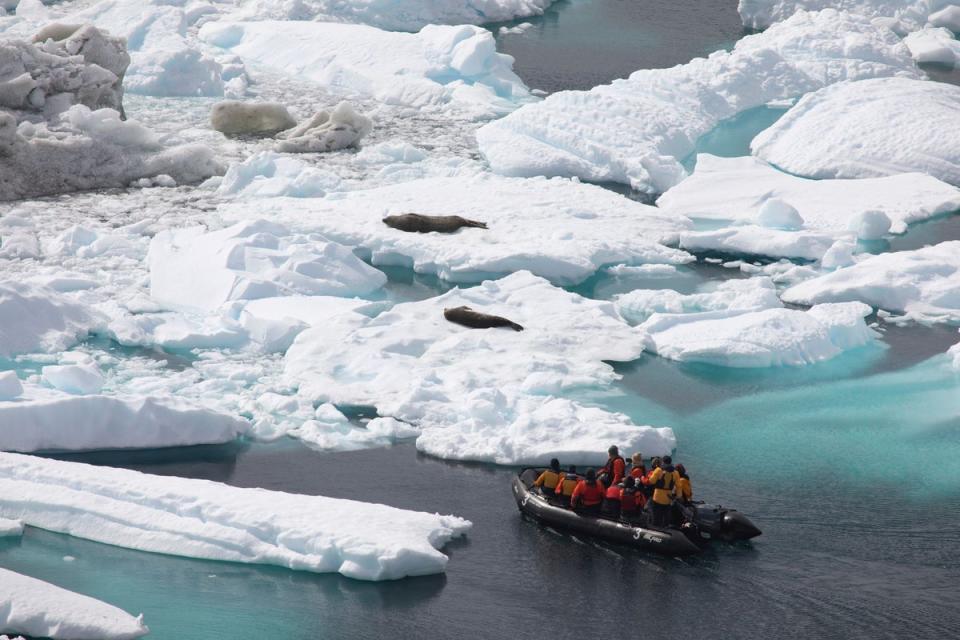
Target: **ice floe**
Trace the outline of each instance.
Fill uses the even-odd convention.
[[[49,289],[22,283],[9,282],[0,282],[0,358],[9,358],[14,355],[42,352],[53,352],[65,350],[87,336],[93,330],[103,326],[105,319],[98,313],[80,304],[75,303]]]
[[[732,255],[765,256],[775,258],[794,258],[813,261],[820,259],[834,242],[834,235],[809,231],[789,231],[753,225],[745,225],[710,231],[681,233],[679,244],[680,248],[695,253],[713,252]]]
[[[23,524],[21,521],[17,520],[6,519],[0,518],[0,537],[16,537],[22,535],[23,529]]]
[[[910,173],[858,180],[811,180],[783,173],[754,157],[723,158],[703,153],[697,159],[695,171],[686,179],[662,195],[657,202],[658,206],[667,211],[697,219],[726,220],[747,223],[757,220],[761,209],[769,199],[779,199],[796,209],[803,221],[803,227],[810,231],[846,232],[855,218],[869,211],[881,211],[892,221],[891,233],[903,233],[909,224],[960,209],[960,190],[923,173]]]
[[[626,79],[584,91],[562,91],[482,127],[477,134],[480,150],[496,173],[515,176],[549,175],[576,176],[593,181],[616,181],[646,192],[664,192],[686,176],[681,161],[694,151],[697,140],[723,120],[775,100],[791,99],[839,81],[898,75],[913,78],[922,77],[904,44],[890,30],[872,25],[867,19],[828,9],[817,13],[800,12],[762,33],[742,38],[731,52],[721,51],[670,69],[639,70]]]
[[[650,336],[649,350],[663,357],[684,362],[699,362],[730,367],[800,366],[828,360],[847,350],[863,346],[873,341],[877,334],[865,324],[864,317],[871,313],[870,307],[861,303],[819,304],[806,311],[777,308],[756,311],[726,310],[678,314],[656,313],[638,327]]]
[[[512,57],[497,53],[492,33],[484,29],[471,26],[427,26],[415,34],[382,31],[370,26],[311,22],[240,22],[205,23],[199,34],[204,41],[240,56],[249,65],[256,65],[310,80],[347,94],[372,97],[387,104],[408,106],[429,111],[455,111],[470,117],[488,117],[505,114],[533,98],[512,69]]]
[[[31,526],[124,547],[160,553],[215,560],[267,564],[315,572],[337,572],[356,579],[383,580],[443,572],[448,558],[437,549],[470,529],[470,522],[457,517],[408,511],[377,504],[248,488],[240,488],[203,480],[154,476],[131,471],[4,453],[0,455],[0,517],[16,518]]]
[[[326,295],[363,295],[380,288],[386,281],[386,275],[363,262],[344,246],[318,238],[296,238],[280,225],[263,219],[238,223],[223,230],[211,232],[199,227],[165,231],[156,235],[151,242],[149,256],[151,297],[164,308],[212,311],[228,301],[271,297],[287,294]]]
[[[281,196],[300,197],[322,197],[329,191],[340,190],[342,180],[338,175],[327,170],[307,165],[296,159],[270,151],[262,151],[241,162],[232,163],[217,187],[218,194],[225,196],[240,196],[250,198],[268,198]]]
[[[704,285],[698,293],[684,294],[668,289],[637,289],[617,296],[615,301],[618,312],[627,320],[635,325],[645,321],[654,313],[682,314],[726,310],[758,310],[782,307],[774,284],[768,277],[757,278],[735,279]]]
[[[228,443],[249,432],[251,427],[246,420],[214,411],[173,397],[125,397],[98,395],[75,395],[28,386],[22,398],[0,401],[0,450],[25,452],[44,451],[73,451],[136,448],[149,448]]]
[[[944,27],[930,27],[909,34],[904,40],[915,60],[919,63],[938,64],[952,67],[957,65],[960,60],[960,41],[957,41],[952,31]]]
[[[241,0],[238,15],[245,18],[288,20],[314,20],[320,22],[346,22],[368,24],[388,30],[414,31],[430,24],[476,24],[505,21],[541,14],[554,0],[353,0],[348,3],[336,0]]]
[[[828,8],[841,8],[851,13],[875,19],[880,24],[886,25],[901,34],[918,29],[929,23],[935,26],[948,26],[960,31],[960,14],[954,0],[739,0],[738,10],[744,25],[753,29],[764,29],[776,23],[787,19],[799,10],[813,11]]]
[[[322,110],[299,125],[278,135],[279,141],[276,146],[278,151],[289,153],[330,152],[354,146],[369,133],[372,127],[372,121],[364,115],[357,113],[349,102],[342,101],[331,111]]]
[[[135,617],[116,607],[90,597],[66,590],[46,582],[0,568],[0,628],[8,633],[62,640],[130,640],[146,635],[149,631],[141,616]]]
[[[907,78],[877,78],[833,85],[804,97],[772,126],[755,137],[750,146],[755,155],[785,171],[810,178],[867,178],[913,172],[925,173],[951,184],[960,185],[960,87],[938,82],[920,81]]]
[[[899,312],[918,320],[960,322],[960,241],[949,241],[917,250],[888,253],[868,257],[851,266],[800,283],[787,289],[781,296],[786,303],[811,304],[857,300],[887,311]]]
[[[17,374],[13,371],[4,371],[0,373],[0,400],[9,400],[14,399],[22,395],[24,390]]]
[[[614,441],[626,449],[665,453],[676,445],[672,429],[637,426],[625,416],[585,405],[562,396],[579,389],[608,386],[617,376],[605,360],[634,360],[643,352],[645,338],[620,319],[611,303],[586,299],[553,286],[526,271],[471,288],[455,290],[424,301],[400,304],[372,319],[337,318],[300,334],[286,354],[286,372],[292,384],[298,384],[300,395],[310,401],[376,407],[380,415],[396,418],[420,428],[417,449],[440,457],[514,464],[537,463],[554,455],[571,462],[589,460]],[[526,327],[522,332],[500,329],[469,329],[445,320],[443,309],[463,305],[508,318]]]
[[[364,249],[375,265],[402,265],[455,282],[476,282],[491,276],[527,269],[558,284],[578,284],[604,265],[619,263],[684,263],[694,259],[688,254],[659,243],[675,240],[679,232],[690,227],[688,219],[631,200],[601,188],[564,179],[516,179],[487,174],[467,177],[421,179],[378,188],[337,193],[324,198],[286,198],[232,202],[219,208],[221,216],[230,221],[265,215],[295,231],[319,233],[331,241]],[[404,232],[386,226],[382,220],[386,215],[412,212],[431,215],[459,215],[487,223],[488,229],[464,229],[454,234]]]

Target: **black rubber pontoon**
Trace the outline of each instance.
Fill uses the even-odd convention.
[[[690,506],[688,513],[694,526],[658,528],[601,517],[583,515],[554,503],[532,486],[541,470],[529,468],[523,470],[513,479],[512,490],[520,511],[542,523],[562,530],[640,549],[673,556],[691,555],[700,552],[703,543],[712,538],[728,541],[745,540],[760,535],[760,531],[742,513],[719,506],[696,503]]]

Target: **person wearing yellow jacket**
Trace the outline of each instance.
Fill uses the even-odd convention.
[[[652,472],[649,479],[649,483],[654,489],[651,504],[653,515],[653,525],[661,527],[669,526],[673,496],[681,478],[672,464],[672,459],[670,455],[662,457],[662,465]]]
[[[534,487],[539,487],[544,495],[552,496],[555,492],[556,486],[560,481],[562,474],[559,461],[556,457],[550,460],[550,467],[541,473],[534,482]]]
[[[676,471],[679,477],[676,487],[676,498],[683,504],[689,504],[692,500],[692,487],[690,479],[683,464],[676,464]]]

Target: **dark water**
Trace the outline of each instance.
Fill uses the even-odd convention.
[[[670,67],[733,45],[744,33],[736,8],[738,3],[733,0],[561,0],[552,5],[543,16],[490,26],[497,34],[498,50],[516,57],[515,71],[532,88],[553,92],[568,89],[586,89],[624,77],[639,69]],[[512,26],[528,21],[534,26],[520,34],[499,35],[498,26]]]

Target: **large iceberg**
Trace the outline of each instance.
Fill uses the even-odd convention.
[[[864,18],[829,9],[815,13],[800,12],[765,32],[742,38],[731,52],[721,51],[670,69],[639,70],[626,79],[584,91],[565,91],[553,94],[540,103],[527,105],[508,116],[484,126],[476,133],[481,152],[497,173],[515,176],[549,175],[576,176],[589,180],[622,182],[644,192],[663,192],[678,183],[686,174],[680,162],[694,151],[697,140],[722,121],[748,109],[796,97],[840,81],[887,76],[921,77],[907,47],[888,29],[875,26]]]
[[[486,461],[502,464],[539,464],[555,456],[570,462],[589,461],[614,442],[627,449],[662,455],[676,446],[672,429],[637,426],[626,417],[558,396],[578,390],[608,386],[617,376],[606,360],[629,361],[642,355],[645,337],[620,320],[612,303],[586,299],[553,286],[526,271],[471,288],[455,290],[424,301],[400,304],[370,320],[349,316],[302,332],[286,354],[286,373],[303,397],[314,402],[376,407],[379,414],[412,423],[422,431],[416,443],[419,450],[444,458]],[[525,327],[521,332],[504,329],[469,329],[444,319],[444,309],[463,305],[505,317]]]
[[[232,442],[250,431],[250,424],[245,420],[200,407],[176,398],[142,397],[117,397],[101,395],[73,395],[29,387],[24,397],[12,400],[0,400],[0,450],[24,452],[45,451],[73,451],[136,448],[151,448]]]
[[[220,231],[209,232],[199,227],[164,231],[156,235],[151,242],[149,256],[151,297],[164,308],[212,311],[231,300],[245,300],[294,294],[317,295],[363,295],[380,288],[386,281],[386,275],[363,262],[344,246],[318,238],[294,237],[281,225],[263,219],[238,223]]]
[[[954,17],[952,10],[956,10],[955,0],[739,0],[738,10],[744,25],[753,29],[764,29],[776,23],[787,19],[799,10],[813,11],[828,8],[839,8],[854,14],[876,19],[902,33],[918,29],[929,23],[939,26],[952,26],[955,30],[960,28],[960,16]]]
[[[373,264],[410,266],[420,273],[432,273],[452,282],[477,282],[485,278],[526,269],[562,285],[580,283],[604,265],[622,263],[681,263],[693,260],[689,254],[660,244],[676,240],[679,232],[690,227],[690,220],[631,200],[602,188],[564,179],[522,180],[486,174],[478,176],[416,180],[379,188],[336,193],[324,198],[287,198],[233,202],[221,207],[220,213],[226,220],[240,220],[262,214],[300,232],[316,232],[335,242],[361,248],[371,256]],[[386,215],[412,212],[430,215],[459,215],[487,223],[488,229],[465,228],[454,234],[404,232],[389,227],[381,221]]]
[[[337,572],[356,579],[383,580],[443,572],[448,558],[437,550],[453,538],[465,534],[471,523],[458,517],[402,510],[384,505],[250,488],[238,488],[211,481],[149,475],[132,471],[45,459],[3,452],[0,456],[0,517],[21,519],[27,525],[127,548],[203,559],[266,564],[316,572]]]
[[[909,224],[960,209],[960,190],[924,173],[910,173],[858,180],[811,180],[784,173],[752,157],[724,158],[702,153],[692,175],[662,195],[656,203],[661,209],[691,218],[730,221],[746,223],[756,219],[764,203],[776,197],[795,208],[803,220],[805,230],[843,232],[848,231],[851,221],[869,211],[882,211],[893,223],[891,233],[904,233]]]
[[[857,300],[888,311],[901,312],[919,320],[960,322],[960,241],[949,241],[912,251],[903,251],[870,256],[854,265],[800,283],[786,290],[781,297],[786,303],[811,304]]]
[[[208,43],[237,54],[248,64],[270,68],[274,71],[310,80],[345,94],[371,97],[388,104],[408,106],[427,111],[453,111],[469,117],[490,117],[507,113],[533,98],[518,76],[512,72],[512,57],[497,53],[493,35],[485,29],[471,26],[427,26],[415,34],[382,31],[370,26],[311,22],[238,22],[219,21],[206,23],[200,30],[199,37]]]
[[[100,314],[72,301],[49,289],[28,284],[9,282],[0,282],[0,358],[9,358],[17,354],[60,351],[70,347],[104,324],[105,320]]]
[[[393,31],[415,31],[429,24],[477,24],[506,21],[541,14],[554,0],[353,0],[346,2],[339,0],[241,0],[238,15],[246,19],[311,20],[326,22],[345,22],[366,24]]]
[[[804,97],[772,126],[755,137],[750,146],[755,155],[785,171],[809,178],[867,178],[913,172],[921,172],[955,185],[960,185],[960,128],[957,124],[960,113],[960,87],[943,83],[901,78],[877,78],[833,85]]]
[[[799,366],[828,360],[847,350],[868,344],[878,335],[866,325],[863,318],[871,313],[870,307],[861,303],[818,304],[807,311],[776,308],[756,311],[726,310],[681,314],[655,314],[638,327],[649,335],[651,351],[663,357],[679,361],[708,363],[721,366],[743,367]]]
[[[116,607],[90,597],[66,590],[46,582],[0,568],[0,630],[7,633],[62,640],[131,640],[145,635],[150,631],[143,623],[142,616],[135,617]]]

